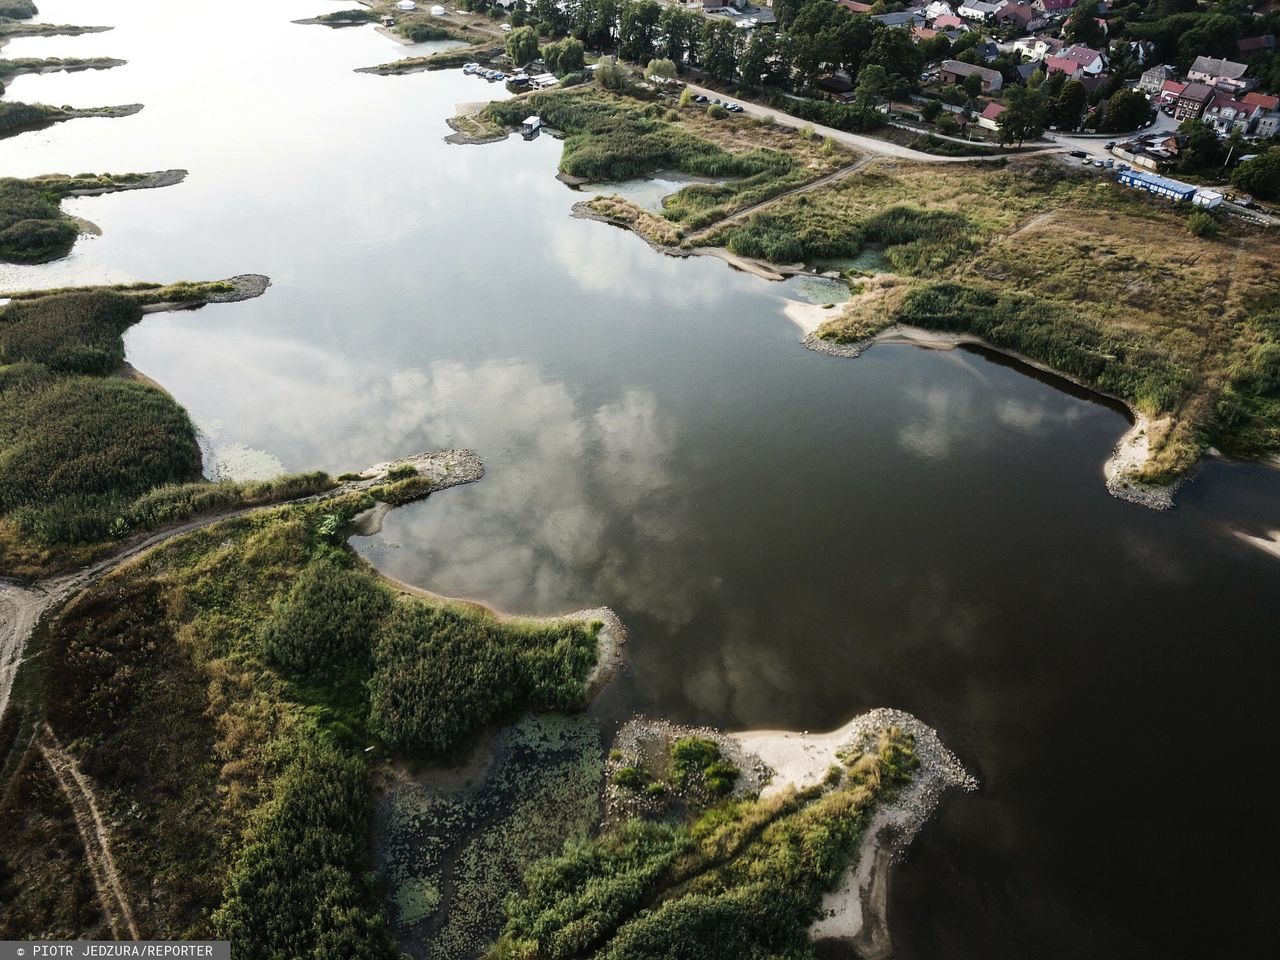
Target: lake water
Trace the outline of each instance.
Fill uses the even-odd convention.
[[[392,513],[381,535],[355,544],[387,573],[446,594],[479,598],[507,611],[543,613],[610,604],[632,628],[629,670],[594,709],[606,721],[642,711],[726,727],[832,728],[870,706],[900,706],[932,724],[983,783],[979,793],[949,798],[893,875],[890,920],[901,958],[1277,956],[1280,929],[1270,920],[1280,896],[1277,760],[1263,738],[1274,723],[1280,562],[1235,536],[1280,528],[1280,472],[1212,462],[1179,494],[1177,510],[1157,515],[1109,498],[1100,466],[1127,423],[1114,407],[980,353],[884,345],[851,362],[806,352],[781,308],[790,289],[735,272],[716,259],[667,259],[622,230],[569,217],[578,194],[553,179],[561,145],[548,137],[472,148],[443,143],[454,104],[495,96],[499,89],[459,72],[381,78],[351,71],[404,53],[368,27],[336,31],[288,22],[335,8],[324,3],[45,0],[43,20],[117,25],[109,34],[13,41],[4,56],[119,56],[131,63],[109,72],[17,78],[6,97],[76,106],[145,102],[144,112],[124,120],[77,120],[0,142],[3,174],[189,168],[178,188],[75,200],[66,207],[104,229],[55,265],[0,268],[0,287],[269,273],[275,286],[258,301],[148,318],[128,335],[129,360],[176,394],[215,445],[295,468],[344,471],[422,449],[469,445],[485,457],[487,478]]]

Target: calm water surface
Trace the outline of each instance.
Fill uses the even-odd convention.
[[[497,88],[455,72],[382,79],[350,71],[403,53],[369,28],[334,31],[288,23],[330,9],[325,3],[46,1],[48,21],[116,24],[109,34],[11,42],[5,56],[120,56],[131,63],[112,72],[18,78],[5,96],[61,104],[147,103],[143,113],[125,120],[79,120],[0,142],[3,174],[189,168],[181,187],[72,201],[67,208],[104,228],[62,262],[36,268],[0,268],[0,286],[217,277],[255,270],[276,283],[260,301],[150,318],[128,335],[129,359],[185,403],[215,448],[260,466],[339,471],[442,445],[473,445],[486,459],[486,480],[392,513],[382,534],[356,546],[386,572],[447,594],[479,598],[505,610],[540,613],[611,604],[633,628],[630,670],[595,709],[606,720],[640,710],[729,727],[831,728],[872,705],[901,706],[933,724],[983,783],[980,793],[950,798],[895,874],[891,919],[901,958],[1277,956],[1280,836],[1273,813],[1278,763],[1263,739],[1274,722],[1280,563],[1234,536],[1280,528],[1280,475],[1264,467],[1211,464],[1180,494],[1178,510],[1160,516],[1111,500],[1102,487],[1100,465],[1126,424],[1117,410],[981,354],[882,345],[853,363],[805,352],[781,310],[786,291],[707,259],[664,259],[628,233],[568,216],[577,195],[553,179],[560,144],[548,138],[465,148],[442,143],[455,104],[497,95]]]

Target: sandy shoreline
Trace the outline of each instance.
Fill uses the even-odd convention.
[[[904,711],[880,708],[859,715],[837,730],[818,734],[758,729],[729,735],[745,753],[759,758],[775,775],[761,793],[763,799],[789,788],[804,789],[821,783],[843,749],[873,742],[882,730],[892,725],[913,736],[919,767],[908,786],[889,802],[877,804],[860,840],[857,856],[834,891],[823,895],[823,915],[810,929],[815,940],[833,939],[850,943],[865,960],[892,957],[887,921],[889,868],[935,811],[945,790],[975,791],[978,784],[940,740],[935,730]]]

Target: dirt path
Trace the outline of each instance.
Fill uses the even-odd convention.
[[[774,108],[763,106],[744,100],[735,100],[742,106],[745,113],[756,117],[771,116],[776,120],[798,128],[811,126],[815,133],[865,152],[930,163],[975,163],[1000,161],[1014,157],[1026,157],[1040,154],[1064,152],[1068,147],[1061,145],[1014,154],[998,153],[988,156],[966,157],[938,156],[866,135],[855,134],[807,121]],[[690,83],[686,85],[692,93],[719,99],[725,95],[717,91]]]
[[[319,502],[368,489],[385,480],[387,472],[393,465],[412,464],[423,475],[435,481],[429,493],[477,480],[483,476],[483,466],[478,454],[469,450],[444,450],[409,457],[373,466],[364,471],[358,480],[351,481],[324,492],[266,505],[240,508],[202,516],[164,529],[132,542],[120,550],[73,573],[27,585],[0,578],[0,716],[4,715],[11,694],[12,684],[28,640],[41,619],[49,610],[138,556],[167,541],[210,525],[260,510],[266,510],[290,504]]]
[[[687,240],[697,245],[727,225],[741,220],[762,209],[777,203],[789,197],[813,191],[843,179],[870,164],[877,157],[868,155],[859,158],[850,164],[822,177],[746,207],[715,223],[690,235]]]
[[[139,941],[140,934],[111,853],[109,832],[99,810],[91,787],[72,756],[63,749],[47,723],[42,723],[35,740],[35,745],[49,766],[72,809],[77,828],[81,836],[87,860],[102,908],[109,921],[114,937],[118,940],[127,937]]]

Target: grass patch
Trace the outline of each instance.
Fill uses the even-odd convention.
[[[848,766],[827,782],[802,793],[790,791],[768,800],[725,801],[682,821],[631,819],[591,841],[570,842],[561,856],[543,862],[526,874],[523,891],[508,902],[506,928],[491,955],[495,960],[569,960],[576,957],[730,960],[746,957],[810,957],[809,924],[818,917],[821,895],[832,887],[853,856],[873,807],[907,782],[916,765],[911,739],[895,730],[885,730],[879,739],[847,759]],[[683,748],[695,766],[710,758],[706,747],[696,744]]]

